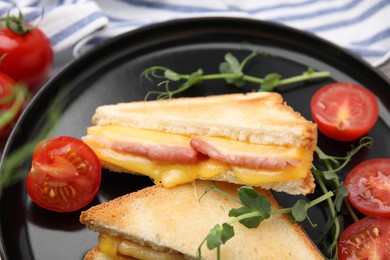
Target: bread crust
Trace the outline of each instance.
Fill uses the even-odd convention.
[[[199,200],[205,189],[212,185],[237,198],[237,189],[241,186],[220,182],[202,181],[198,180],[192,184],[184,184],[171,189],[164,188],[159,184],[118,198],[109,202],[95,206],[81,213],[80,221],[92,230],[135,242],[142,245],[147,245],[157,250],[173,250],[190,258],[195,258],[198,247],[208,232],[214,225],[223,223],[229,220],[228,213],[230,209],[240,207],[240,205],[216,192],[208,192]],[[238,223],[234,224],[235,236],[221,247],[222,259],[324,259],[321,254],[299,225],[290,221],[286,215],[273,215],[272,217],[262,222],[258,228],[248,229]],[[256,191],[268,197],[274,209],[280,208],[270,192],[262,189],[256,189]],[[202,247],[202,255],[206,259],[215,259],[215,252]]]

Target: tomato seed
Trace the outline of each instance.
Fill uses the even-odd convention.
[[[52,198],[54,198],[56,195],[56,193],[54,189],[50,189],[49,197],[50,196]]]
[[[380,228],[376,227],[374,228],[373,229],[373,230],[375,237],[379,237],[379,229]]]

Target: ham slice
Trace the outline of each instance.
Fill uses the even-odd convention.
[[[216,141],[211,138],[203,137],[193,137],[190,142],[191,146],[196,150],[212,158],[228,164],[236,166],[240,166],[252,169],[279,170],[291,169],[300,165],[302,161],[294,159],[286,159],[279,157],[271,156],[273,157],[266,157],[266,155],[262,155],[251,151],[248,152],[244,151],[240,151],[229,149],[225,147]]]
[[[167,163],[196,163],[205,158],[205,156],[194,149],[189,145],[184,145],[174,144],[176,145],[163,144],[152,142],[146,142],[138,139],[122,141],[120,140],[112,140],[108,138],[100,136],[91,136],[91,135],[86,137],[97,144],[101,147],[108,148],[118,152],[122,152],[145,157],[152,160],[159,161]]]
[[[292,159],[287,159],[282,156],[278,156],[277,151],[272,154],[264,154],[264,151],[256,153],[256,150],[247,151],[242,148],[235,149],[225,146],[223,142],[218,142],[218,138],[206,137],[193,137],[188,143],[178,144],[172,144],[153,142],[140,139],[134,139],[114,140],[102,136],[92,135],[85,137],[96,143],[103,148],[108,148],[118,152],[122,152],[145,157],[149,159],[165,163],[195,164],[209,157],[233,166],[239,166],[251,169],[278,170],[287,170],[299,166],[302,160]]]
[[[144,156],[152,160],[160,161],[165,162],[190,163],[196,163],[205,157],[189,145],[188,146],[170,145],[166,144],[148,143],[127,142],[119,141],[114,141],[112,144],[112,149],[117,151],[130,153],[135,155]]]

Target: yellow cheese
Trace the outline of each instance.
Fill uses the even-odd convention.
[[[197,178],[208,179],[227,172],[232,172],[240,180],[245,184],[252,185],[263,183],[287,181],[304,178],[311,168],[312,152],[305,150],[296,148],[267,146],[251,144],[228,140],[223,138],[205,137],[210,141],[216,144],[237,152],[248,153],[258,153],[266,156],[269,154],[287,159],[298,159],[303,161],[299,166],[288,170],[257,170],[234,166],[209,158],[198,163],[194,164],[166,163],[151,160],[145,157],[135,155],[113,150],[100,144],[92,139],[86,139],[84,140],[95,152],[100,160],[123,169],[127,171],[142,174],[150,177],[157,183],[161,182],[165,187],[169,188],[181,184],[191,182]],[[88,135],[102,136],[114,140],[136,140],[132,138],[148,139],[150,142],[185,145],[189,145],[191,137],[182,135],[176,135],[163,132],[131,128],[120,126],[95,126],[88,129]]]
[[[222,173],[228,171],[229,167],[225,164],[212,159],[205,160],[197,164],[166,164],[150,160],[144,157],[128,154],[118,152],[105,148],[94,147],[94,146],[91,142],[87,141],[87,143],[93,149],[100,160],[119,167],[130,172],[139,173],[150,177],[157,183],[161,182],[165,187],[169,188],[181,184],[190,182],[196,179],[197,176],[207,179]]]
[[[157,183],[161,182],[164,186],[168,188],[193,181],[198,177],[208,179],[217,175],[225,173],[231,170],[243,183],[250,185],[269,182],[285,181],[303,178],[307,175],[310,163],[304,163],[300,166],[286,171],[263,171],[255,170],[239,167],[232,167],[226,164],[217,161],[213,159],[209,159],[196,164],[164,164],[152,161],[146,158],[129,154],[124,154],[108,149],[95,147],[89,142],[87,142],[94,150],[100,160],[119,167],[130,172],[139,173],[151,177]]]
[[[260,183],[279,182],[287,181],[302,178],[306,176],[311,167],[311,162],[307,161],[303,161],[303,163],[298,167],[286,170],[280,171],[270,171],[256,170],[240,167],[232,167],[232,170],[236,177],[244,183],[248,185],[255,185]]]
[[[188,136],[168,133],[164,132],[142,129],[113,125],[108,125],[106,126],[94,126],[88,128],[88,134],[93,135],[103,136],[110,139],[114,140],[129,141],[140,141],[150,143],[155,143],[177,145],[189,145],[190,139],[192,139]]]
[[[312,161],[313,157],[313,152],[295,147],[276,146],[255,144],[251,143],[237,141],[219,137],[201,136],[201,139],[206,141],[211,144],[215,147],[220,147],[221,150],[227,150],[232,151],[239,154],[243,154],[252,155],[259,154],[265,158],[275,158],[292,159],[305,160]]]
[[[117,255],[117,245],[119,244],[120,240],[108,235],[101,234],[100,236],[99,234],[99,242],[98,246],[101,251],[114,260],[125,260],[126,258]]]
[[[160,260],[179,260],[184,258],[178,254],[172,253],[153,250],[153,249],[148,247],[139,245],[130,241],[118,238],[105,234],[99,234],[99,249],[114,260],[124,260],[130,257],[137,259]]]

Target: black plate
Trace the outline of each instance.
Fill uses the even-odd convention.
[[[23,115],[18,124],[19,131],[14,131],[4,151],[4,156],[33,138],[42,126],[50,104],[63,87],[69,91],[66,97],[69,101],[53,134],[80,137],[84,135],[95,108],[100,105],[133,100],[142,100],[147,92],[156,88],[151,84],[140,84],[140,74],[144,69],[154,65],[163,65],[181,72],[192,72],[201,67],[207,73],[215,73],[226,52],[231,52],[241,60],[253,50],[259,50],[276,56],[260,58],[248,66],[247,70],[249,74],[261,76],[271,72],[277,72],[286,77],[302,73],[308,67],[332,72],[332,78],[321,81],[284,87],[279,90],[290,105],[310,120],[309,101],[313,93],[324,84],[335,81],[352,81],[368,87],[377,95],[383,104],[382,111],[388,112],[390,108],[390,83],[374,69],[358,58],[325,41],[293,29],[270,23],[244,19],[220,18],[202,18],[174,21],[147,27],[120,36],[76,60],[51,79],[35,97]],[[60,214],[41,209],[30,201],[25,191],[24,180],[5,190],[1,199],[1,234],[2,242],[1,255],[3,259],[81,259],[86,252],[97,243],[97,234],[87,230],[78,222],[79,212]],[[152,184],[147,178],[128,175],[104,174],[100,193],[90,206]],[[378,141],[371,150],[360,153],[351,164],[351,166],[362,160],[377,157],[389,157],[390,151],[389,128],[381,118],[369,135]],[[204,83],[184,94],[190,96],[251,91],[255,86],[238,89],[227,85],[222,81]],[[313,221],[319,224],[315,230],[306,223],[302,224],[314,242],[319,240],[324,221],[324,208],[318,207],[310,212]],[[325,152],[342,154],[349,149],[351,143],[341,144],[319,135],[319,145]],[[282,194],[274,194],[282,205],[289,205],[295,198]],[[27,173],[29,168],[28,163],[25,167]]]

